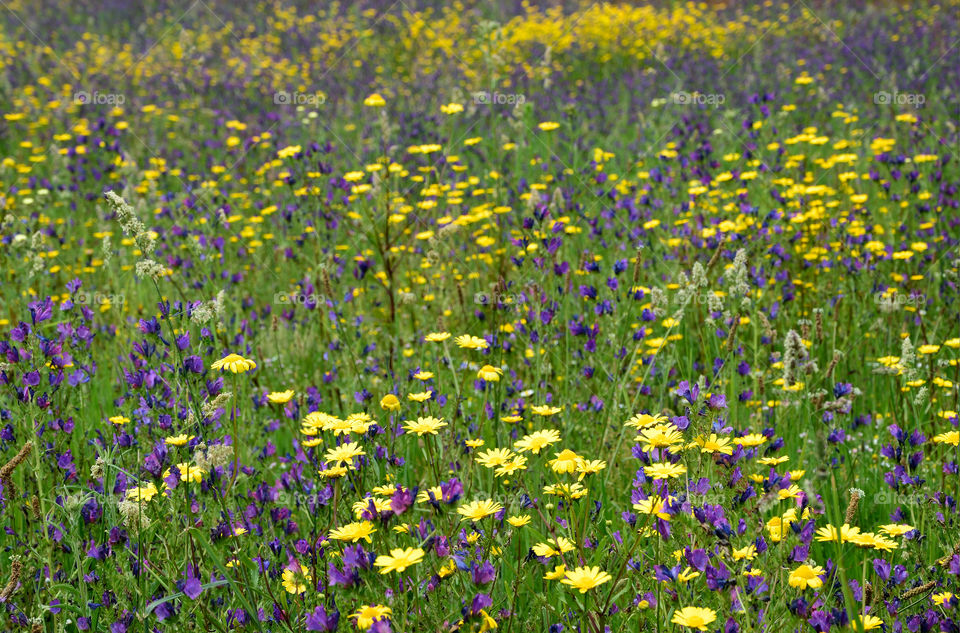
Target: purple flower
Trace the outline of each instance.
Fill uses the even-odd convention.
[[[329,584],[334,586],[338,585],[346,587],[350,587],[360,580],[359,573],[354,570],[350,570],[340,571],[333,562],[328,564],[328,570]]]
[[[196,600],[202,592],[202,587],[200,581],[195,577],[189,577],[185,583],[182,590],[184,594],[192,600]]]
[[[96,499],[91,498],[87,502],[81,509],[81,514],[86,524],[91,524],[97,522],[102,516],[102,509]]]
[[[186,357],[183,361],[184,369],[189,372],[199,374],[203,373],[204,369],[204,365],[202,359],[198,356],[193,355]]]
[[[447,482],[441,482],[441,493],[442,501],[449,504],[457,501],[464,492],[463,484],[455,477]]]
[[[694,404],[698,400],[700,391],[698,384],[693,384],[692,387],[688,381],[685,380],[680,382],[677,388],[677,393],[691,404]]]
[[[706,569],[709,559],[706,551],[702,549],[697,549],[691,550],[688,548],[686,552],[686,559],[690,566],[702,572]]]
[[[155,608],[153,612],[160,621],[164,621],[166,619],[176,614],[172,605],[172,601],[168,601],[160,604]]]
[[[880,578],[886,581],[890,578],[891,567],[890,563],[882,559],[874,559],[872,564],[874,570]]]
[[[371,626],[368,630],[372,633],[393,633],[390,625],[390,620],[386,618],[380,618],[374,620]]]
[[[47,320],[51,318],[53,313],[53,304],[51,299],[48,295],[43,301],[31,302],[28,307],[31,314],[31,320],[34,325]]]
[[[710,409],[717,410],[728,408],[727,407],[725,394],[712,394],[709,399],[707,405]]]
[[[471,615],[478,615],[480,611],[489,607],[492,605],[492,599],[488,594],[482,593],[477,593],[474,597],[471,603]]]
[[[496,575],[496,571],[489,561],[485,561],[482,565],[472,565],[472,577],[474,584],[481,585],[487,584],[493,581]]]
[[[403,487],[398,485],[391,499],[391,509],[395,515],[401,515],[414,503],[416,491],[414,490],[404,490]]]
[[[306,631],[327,632],[335,631],[338,626],[340,614],[338,610],[333,610],[328,614],[323,606],[317,606],[312,613],[308,613],[306,617]]]

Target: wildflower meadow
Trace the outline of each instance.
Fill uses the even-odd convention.
[[[324,2],[289,0],[0,0],[0,630],[36,633],[228,631],[595,633],[959,633],[960,555],[960,390],[960,0],[771,0],[756,2],[455,0]]]

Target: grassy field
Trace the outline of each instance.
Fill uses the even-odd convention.
[[[685,3],[357,2],[64,2],[0,1],[0,471],[0,629],[12,631],[522,631],[751,633],[809,631],[956,632],[960,573],[958,385],[960,381],[960,47],[960,3]]]

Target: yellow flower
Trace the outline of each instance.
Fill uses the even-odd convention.
[[[894,541],[883,536],[876,535],[872,532],[861,532],[850,537],[849,541],[861,547],[868,547],[884,551],[891,551],[898,548],[898,544]]]
[[[184,446],[191,440],[196,436],[181,434],[182,435],[172,436],[164,439],[165,444],[171,446]]]
[[[789,585],[803,590],[808,588],[818,589],[824,584],[820,576],[824,573],[824,569],[819,566],[812,567],[804,563],[791,572],[789,578]]]
[[[902,524],[888,524],[879,526],[879,531],[880,531],[892,537],[901,536],[915,529],[913,526]]]
[[[864,616],[860,616],[860,621],[856,628],[857,630],[866,631],[881,627],[883,625],[883,621],[879,617],[871,615],[866,615]]]
[[[329,416],[323,419],[321,426],[321,430],[329,432],[333,432],[335,436],[347,435],[353,431],[353,423],[348,420],[343,420],[339,418]]]
[[[654,427],[642,429],[635,440],[642,444],[643,450],[648,451],[658,448],[665,448],[672,449],[673,446],[683,442],[683,438],[682,434],[677,427],[672,424],[668,423],[662,425],[658,425]]]
[[[850,541],[860,533],[859,527],[852,527],[847,524],[843,524],[839,531],[832,524],[828,524],[818,529],[816,533],[816,540],[819,542],[846,542]]]
[[[463,520],[479,521],[504,509],[501,504],[488,499],[478,500],[457,508],[457,512],[465,518]]]
[[[200,483],[206,471],[196,466],[194,466],[188,463],[179,463],[175,465],[180,472],[180,480],[186,482]],[[163,473],[164,480],[170,473],[169,469]]]
[[[688,565],[678,576],[677,578],[679,582],[684,584],[700,576],[701,575],[699,571],[693,571]]]
[[[434,377],[434,373],[427,371],[419,371],[413,375],[413,378],[418,379],[416,380],[426,381]]]
[[[158,492],[157,488],[153,483],[149,483],[145,486],[132,488],[126,492],[126,499],[133,501],[138,501],[149,502]]]
[[[500,368],[497,368],[490,365],[485,365],[477,372],[477,377],[482,380],[489,382],[498,382],[503,372]]]
[[[504,448],[497,448],[493,449],[489,449],[478,454],[476,458],[477,462],[488,468],[494,468],[503,465],[512,459],[515,455],[510,449]]]
[[[281,159],[290,157],[294,156],[302,151],[302,148],[299,144],[294,146],[288,146],[281,149],[277,152],[277,156]]]
[[[382,555],[377,557],[374,564],[378,567],[382,567],[380,574],[386,574],[392,571],[399,573],[403,572],[409,567],[420,562],[424,556],[424,550],[420,548],[409,548],[403,549],[398,548],[390,550],[390,556]]]
[[[783,538],[785,531],[793,521],[793,517],[773,517],[766,523],[765,528],[767,529],[770,539],[774,542],[780,542]]]
[[[330,538],[335,540],[344,541],[356,542],[362,539],[369,543],[371,542],[370,535],[376,531],[374,525],[368,521],[351,523],[335,529],[330,532]]]
[[[440,578],[444,578],[449,576],[453,574],[457,569],[456,562],[451,558],[440,567],[437,573]]]
[[[712,609],[697,607],[686,607],[674,612],[671,622],[679,625],[697,629],[701,631],[706,631],[708,625],[716,620],[716,614]]]
[[[357,628],[362,631],[371,628],[374,621],[392,615],[392,609],[383,605],[364,605],[348,617],[355,620]]]
[[[931,597],[935,605],[942,607],[947,607],[950,601],[953,599],[954,595],[952,592],[945,592],[941,593],[933,594]]]
[[[599,567],[579,567],[567,572],[565,578],[560,582],[579,590],[581,594],[586,592],[613,579],[607,572],[601,571]]]
[[[542,122],[538,124],[538,128],[543,131],[550,131],[558,129],[561,126],[556,122],[548,121],[546,122]]]
[[[354,433],[365,434],[374,422],[372,418],[367,414],[362,412],[349,415],[346,420],[350,425],[350,431]]]
[[[496,620],[491,617],[485,610],[481,609],[479,613],[480,619],[480,628],[478,629],[478,633],[486,633],[498,628]]]
[[[392,394],[387,394],[381,399],[380,404],[381,408],[385,410],[392,411],[396,411],[400,409],[400,402],[396,395]]]
[[[558,580],[566,577],[566,569],[565,565],[561,564],[556,566],[553,571],[548,571],[543,577],[544,579],[549,580]]]
[[[446,105],[441,105],[441,112],[444,114],[450,115],[458,113],[463,112],[463,106],[458,103],[451,103]]]
[[[799,498],[802,492],[802,491],[797,485],[793,484],[787,488],[778,490],[778,495],[779,499]]]
[[[267,398],[270,403],[277,404],[284,404],[290,401],[295,393],[294,390],[287,390],[280,392],[272,392],[267,394]]]
[[[960,431],[954,430],[933,436],[932,441],[935,443],[940,443],[949,444],[953,446],[958,446],[960,443]]]
[[[724,437],[720,437],[713,433],[706,439],[699,437],[694,440],[694,444],[700,447],[701,452],[710,454],[717,453],[725,455],[732,455],[733,450],[731,446],[731,439]]]
[[[547,558],[557,555],[561,555],[566,552],[571,551],[576,547],[568,538],[560,536],[558,539],[536,544],[532,548],[536,556]]]
[[[486,349],[489,345],[485,339],[466,334],[455,338],[454,341],[460,348],[474,349],[479,350]]]
[[[551,416],[562,411],[564,409],[561,407],[555,407],[548,405],[535,405],[531,407],[531,412],[537,415],[546,417]]]
[[[734,560],[751,560],[757,556],[757,551],[755,545],[751,544],[743,548],[733,550],[732,555]]]
[[[335,465],[344,464],[351,465],[354,458],[366,454],[357,442],[349,442],[328,450],[324,457],[324,461],[334,463]]]
[[[130,419],[122,415],[118,415],[107,418],[109,419],[107,420],[117,426],[125,425],[129,423]]]
[[[530,515],[518,515],[516,516],[512,516],[507,518],[507,522],[511,525],[515,527],[521,527],[526,525],[530,523],[531,519]]]
[[[602,460],[587,460],[581,459],[577,461],[576,472],[579,474],[578,481],[582,481],[587,475],[595,474],[606,468],[606,462]]]
[[[213,370],[225,370],[235,374],[244,373],[257,367],[256,363],[252,360],[247,359],[239,355],[231,353],[227,356],[211,364],[210,368]]]
[[[577,482],[572,484],[562,483],[552,484],[548,485],[543,488],[544,493],[558,496],[570,499],[579,499],[585,496],[589,491]]]
[[[664,520],[670,520],[671,515],[666,512],[666,500],[658,496],[654,495],[637,503],[633,504],[633,508],[644,514],[653,515]]]
[[[289,569],[285,569],[282,574],[282,584],[287,592],[293,594],[301,594],[305,592],[307,588],[307,582],[312,580],[311,576],[309,572],[309,568],[301,564],[299,572]]]
[[[301,432],[308,435],[315,435],[316,433],[308,433],[307,430],[315,431],[319,428],[324,428],[325,431],[329,422],[331,421],[339,419],[323,412],[315,411],[307,414],[301,422],[302,427]]]
[[[424,340],[428,342],[442,342],[448,339],[452,335],[448,332],[438,332],[426,335]]]
[[[789,456],[780,456],[778,457],[766,457],[758,459],[758,463],[764,465],[775,466],[785,462],[789,460]]]
[[[364,101],[364,106],[371,107],[383,107],[386,103],[384,99],[381,95],[377,93],[373,93],[367,97]]]
[[[643,468],[645,475],[655,480],[660,480],[679,477],[687,472],[686,467],[682,464],[674,464],[662,462],[657,462]]]
[[[538,431],[532,434],[526,436],[514,443],[514,448],[521,452],[529,451],[538,454],[542,449],[547,447],[554,443],[559,442],[561,438],[559,431],[551,429],[544,431]]]
[[[376,497],[364,497],[353,504],[352,509],[356,518],[360,519],[365,511],[368,511],[372,502],[376,514],[391,511],[391,503],[390,499],[384,499]]]
[[[333,479],[341,477],[346,475],[348,471],[346,467],[338,465],[317,471],[319,475],[329,479]]]
[[[429,390],[423,392],[411,393],[407,396],[408,400],[417,402],[421,403],[425,401],[430,399],[433,391]]]
[[[416,433],[418,437],[426,434],[437,435],[439,429],[448,425],[440,419],[428,416],[429,417],[419,417],[416,422],[408,422],[402,427],[409,433]]]
[[[637,414],[630,418],[624,425],[640,430],[647,427],[656,425],[666,421],[667,419],[664,415],[658,414],[652,416],[648,414]]]
[[[752,433],[741,437],[734,438],[733,442],[744,447],[750,447],[757,446],[765,442],[767,438],[760,434]]]
[[[565,449],[559,453],[555,453],[555,459],[548,462],[554,472],[561,473],[574,473],[577,467],[577,463],[581,458],[576,453],[569,449]]]
[[[527,458],[521,455],[515,457],[496,468],[495,473],[496,476],[501,477],[508,476],[519,470],[526,470]]]

